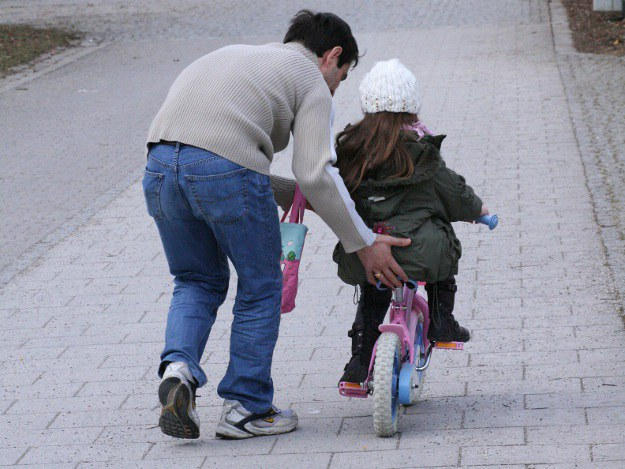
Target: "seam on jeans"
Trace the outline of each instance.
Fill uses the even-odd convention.
[[[174,166],[170,164],[164,162],[160,160],[154,156],[148,153],[147,159],[148,161],[152,161],[158,164],[159,165],[169,169],[174,168]]]
[[[183,202],[183,203],[189,212],[193,217],[196,217],[195,213],[188,198],[187,192],[184,188],[180,186],[178,179],[177,182],[177,186],[179,186],[179,190],[181,194],[181,198]],[[183,178],[186,180],[185,176],[186,175],[182,174]],[[190,185],[188,180],[186,184]]]
[[[218,155],[212,154],[211,153],[212,156],[204,158],[200,160],[188,163],[178,165],[181,167],[187,167],[196,165],[214,160],[220,158]]]
[[[174,158],[174,180],[175,178],[174,184],[177,195],[180,199],[184,199],[182,191],[180,187],[180,164],[179,166],[180,149],[181,145],[180,142],[176,142],[176,147],[175,145],[173,160]]]
[[[190,181],[207,181],[219,179],[223,179],[235,176],[239,173],[246,171],[251,171],[246,168],[242,167],[238,169],[222,173],[209,175],[185,175],[185,178]]]
[[[161,205],[161,191],[164,178],[164,174],[156,172],[150,171],[146,169],[145,172],[145,176],[149,176],[156,179],[158,182],[157,187],[152,196],[156,195],[155,196],[156,200],[156,214],[151,216],[156,220],[163,219],[163,213]]]
[[[259,188],[259,193],[263,195],[270,195],[275,202],[274,192],[271,185],[271,181],[270,176],[251,170],[256,177],[256,183]]]
[[[163,175],[165,174],[154,171],[153,171],[146,169],[145,168],[145,173],[146,173],[153,176],[158,178],[161,179],[165,176]]]
[[[282,247],[280,239],[280,227],[279,216],[276,203],[272,193],[269,194],[261,194],[262,196],[267,197],[263,204],[263,216],[265,217],[266,223],[276,223],[273,227],[276,233],[278,240],[276,255],[275,260],[271,257],[273,253],[269,246],[271,246],[272,236],[270,235],[271,231],[268,229],[263,229],[262,232],[263,236],[262,240],[264,245],[267,246],[265,261],[269,264],[273,264],[277,267],[276,278],[282,283],[282,272],[280,266],[280,255],[282,251]]]

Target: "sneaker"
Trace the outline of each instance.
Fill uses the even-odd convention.
[[[268,412],[261,414],[254,414],[246,410],[240,402],[235,400],[225,400],[223,406],[221,417],[216,430],[216,436],[225,439],[243,439],[258,436],[274,435],[294,431],[298,423],[298,418],[295,412],[291,410],[281,410],[273,406]]]
[[[182,362],[172,362],[167,367],[162,377],[158,393],[162,407],[159,425],[163,433],[177,438],[192,439],[199,438],[199,418],[195,409],[195,393],[197,385],[186,363]]]

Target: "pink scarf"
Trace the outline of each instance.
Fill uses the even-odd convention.
[[[419,137],[420,140],[422,138],[426,135],[433,135],[433,134],[421,121],[417,121],[411,124],[404,125],[403,128],[405,130],[413,131],[417,133]]]

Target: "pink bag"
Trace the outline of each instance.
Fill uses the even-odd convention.
[[[281,313],[287,313],[291,311],[295,308],[295,298],[297,294],[298,284],[298,271],[305,238],[308,228],[302,223],[306,204],[306,201],[298,186],[296,186],[294,195],[293,202],[290,208],[290,215],[288,224],[284,222],[289,211],[285,212],[281,220],[280,227],[282,247],[281,264],[283,279],[281,307]]]

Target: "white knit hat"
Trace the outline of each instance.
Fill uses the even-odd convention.
[[[416,78],[397,58],[389,60],[377,62],[370,71],[366,74],[359,87],[361,106],[363,113],[375,113],[384,111],[393,112],[405,112],[415,114],[419,112],[421,105],[421,99],[419,87]]]

